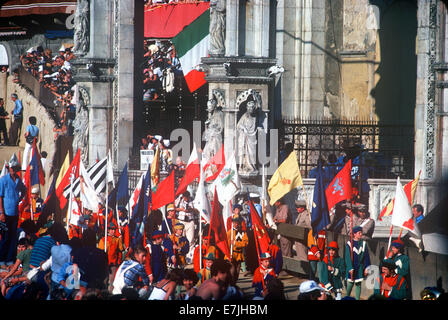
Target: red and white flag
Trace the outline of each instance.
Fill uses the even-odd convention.
[[[193,145],[193,149],[189,159],[185,170],[185,174],[181,180],[179,184],[178,188],[176,192],[176,196],[186,191],[189,184],[193,182],[194,180],[200,176],[200,165],[197,151],[195,142]]]
[[[59,183],[56,188],[56,195],[59,199],[60,204],[60,208],[63,209],[67,203],[67,198],[63,195],[65,187],[69,185],[71,181],[70,180],[74,182],[77,177],[78,179],[79,173],[80,153],[80,149],[78,149],[76,154],[73,160],[70,165],[65,172]],[[58,179],[59,181],[59,176]]]
[[[400,227],[407,230],[411,232],[418,237],[421,237],[421,235],[416,222],[413,215],[412,210],[407,197],[403,188],[400,181],[400,179],[398,176],[397,181],[395,199],[394,208],[391,221],[392,225]]]
[[[337,174],[328,186],[325,192],[327,200],[328,208],[330,210],[338,203],[344,200],[350,200],[353,195],[351,175],[351,160],[349,160],[341,170]]]
[[[135,188],[130,197],[127,208],[129,213],[130,218],[132,218],[131,216],[135,205],[136,205],[139,198],[140,190],[141,190],[144,177],[145,174],[143,173],[140,178]]]
[[[204,173],[205,181],[208,182],[215,180],[218,176],[221,171],[224,167],[225,166],[225,162],[224,145],[222,145],[220,149],[218,151],[211,159],[207,161],[203,167]]]

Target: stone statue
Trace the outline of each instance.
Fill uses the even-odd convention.
[[[209,51],[210,55],[225,55],[225,43],[226,13],[225,15],[226,7],[226,0],[210,0],[210,24],[209,31],[210,35],[209,46]]]
[[[74,153],[76,153],[79,147],[81,151],[81,159],[84,164],[88,164],[88,146],[89,124],[89,113],[87,107],[89,98],[87,91],[83,88],[79,87],[78,89],[81,96],[76,106],[76,114],[75,118],[73,122],[74,132],[74,137],[72,145]]]
[[[77,4],[77,8],[75,13],[74,24],[75,31],[74,32],[74,45],[73,52],[78,56],[87,54],[89,50],[90,34],[90,29],[89,25],[90,17],[90,13],[89,6],[90,8],[89,0],[78,0]]]
[[[216,98],[212,97],[207,103],[208,119],[205,123],[205,130],[203,136],[203,140],[205,140],[206,144],[203,151],[203,156],[208,160],[212,158],[218,151],[222,145],[222,134],[224,125],[223,120],[223,113],[221,109]]]
[[[257,137],[258,129],[256,111],[260,108],[259,101],[252,95],[255,98],[252,100],[248,100],[246,104],[246,111],[242,116],[238,122],[237,125],[238,152],[239,174],[243,176],[248,176],[257,175],[258,171],[256,167],[257,155]]]

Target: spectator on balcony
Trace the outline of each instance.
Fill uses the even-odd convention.
[[[39,129],[36,125],[37,121],[36,117],[32,116],[30,117],[29,118],[29,123],[31,123],[27,126],[26,131],[24,135],[26,142],[24,151],[23,155],[22,166],[22,170],[25,171],[30,160],[30,153],[32,152],[33,144],[33,143],[35,139],[37,140],[39,136]]]
[[[7,145],[9,144],[7,131],[6,126],[6,119],[9,119],[8,115],[9,115],[4,106],[4,99],[2,98],[0,98],[0,137],[2,133],[3,135],[3,141],[0,145]]]
[[[11,112],[13,116],[13,122],[10,128],[10,143],[13,145],[18,145],[23,119],[23,106],[21,100],[19,100],[17,94],[13,93],[11,96],[11,99],[14,103],[14,108]]]

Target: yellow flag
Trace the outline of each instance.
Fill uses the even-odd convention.
[[[290,153],[290,154],[278,168],[272,177],[268,186],[268,193],[270,197],[270,205],[272,205],[278,200],[293,189],[304,184],[301,176],[297,158],[294,151]]]
[[[151,173],[152,185],[153,187],[157,185],[159,181],[159,176],[160,156],[160,149],[158,145],[156,148],[156,151],[153,160],[151,164],[151,169],[150,167]]]
[[[59,174],[56,181],[55,188],[56,190],[59,185],[61,181],[65,175],[67,171],[69,166],[70,166],[69,156],[69,152],[67,152],[67,154],[63,163],[60,169]]]

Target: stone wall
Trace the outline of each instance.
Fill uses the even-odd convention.
[[[26,143],[23,136],[25,132],[26,128],[29,124],[28,118],[34,115],[37,119],[37,124],[40,136],[38,146],[40,152],[45,151],[48,153],[46,164],[44,169],[46,176],[46,185],[41,188],[41,194],[46,196],[52,177],[49,177],[52,162],[55,152],[55,133],[53,130],[55,127],[55,123],[48,113],[45,108],[32,94],[28,89],[19,84],[13,82],[13,76],[9,75],[7,79],[7,94],[5,100],[5,108],[10,114],[14,107],[13,101],[10,99],[11,93],[16,93],[22,102],[23,108],[23,120],[19,145],[20,147],[24,148]],[[9,131],[10,124],[10,120],[7,120],[7,126]]]

